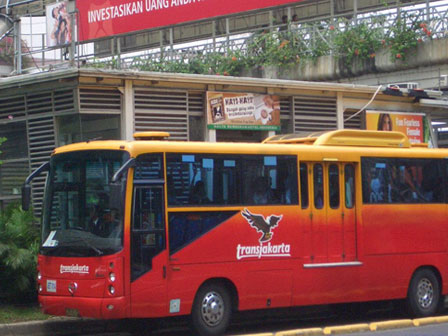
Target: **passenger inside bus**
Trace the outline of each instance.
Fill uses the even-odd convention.
[[[207,196],[205,188],[205,185],[203,181],[199,180],[200,181],[197,181],[193,188],[192,192],[190,196],[190,204],[208,204],[211,202],[210,201]]]
[[[272,192],[271,194],[268,178],[263,176],[260,176],[255,179],[253,186],[253,203],[256,204],[268,204],[272,202]]]
[[[100,207],[96,205],[92,205],[89,209],[89,213],[88,230],[94,234],[99,236],[103,236],[104,234],[104,223],[102,217],[101,219]]]
[[[372,179],[370,185],[371,189],[370,198],[370,203],[382,203],[384,199],[383,189],[382,180],[381,181],[379,174],[380,176],[379,170],[378,172],[376,168],[372,168]]]

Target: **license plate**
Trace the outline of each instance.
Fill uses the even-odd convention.
[[[47,292],[54,293],[56,293],[56,280],[47,280],[46,284],[46,288]]]
[[[66,308],[66,316],[73,317],[79,317],[80,315],[79,316],[79,311],[76,309]]]

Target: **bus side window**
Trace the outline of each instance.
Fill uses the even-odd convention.
[[[345,165],[344,173],[344,177],[345,197],[345,205],[347,209],[353,208],[354,204],[355,191],[354,180],[354,166],[350,164]]]
[[[340,200],[339,176],[339,170],[338,165],[333,164],[329,166],[328,174],[329,188],[329,196],[330,206],[333,210],[339,208]]]
[[[442,164],[442,160],[438,159],[406,158],[362,158],[362,181],[363,203],[389,203],[393,204],[428,203],[440,203],[444,202]]]
[[[314,201],[314,205],[316,209],[322,209],[323,207],[324,202],[323,185],[323,169],[321,164],[315,164],[313,170],[313,177]]]
[[[301,205],[302,209],[304,209],[308,208],[309,204],[308,189],[308,171],[307,164],[301,162],[300,167],[300,180],[301,200]]]

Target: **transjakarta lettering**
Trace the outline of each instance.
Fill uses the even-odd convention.
[[[62,265],[61,263],[60,268],[60,274],[67,273],[88,274],[89,272],[89,266],[85,265],[79,266],[81,265],[76,264],[68,265]]]
[[[284,244],[284,243],[277,245],[273,245],[272,246],[270,242],[265,245],[261,244],[256,246],[243,246],[238,243],[237,250],[237,260],[240,260],[244,258],[252,258],[273,257],[291,257],[290,250],[290,244]]]

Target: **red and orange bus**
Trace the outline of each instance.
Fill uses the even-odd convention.
[[[258,309],[384,300],[405,299],[412,315],[428,316],[436,313],[448,291],[447,208],[448,150],[412,146],[406,136],[397,132],[339,130],[302,137],[296,135],[274,136],[261,143],[213,143],[166,141],[167,134],[163,132],[137,133],[134,141],[95,141],[73,144],[56,149],[49,162],[28,177],[23,189],[23,205],[28,207],[31,180],[43,171],[48,171],[42,222],[42,240],[38,262],[38,280],[39,300],[45,312],[54,315],[73,315],[106,319],[145,318],[190,315],[197,335],[218,335],[224,333],[233,312]]]

